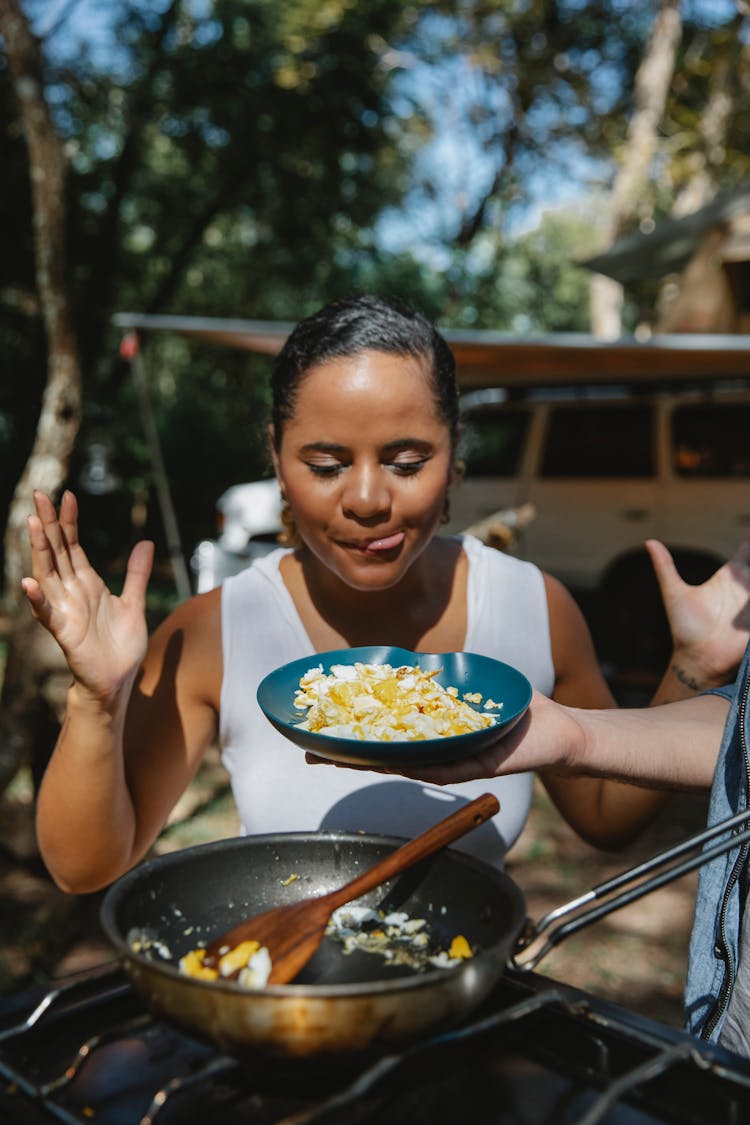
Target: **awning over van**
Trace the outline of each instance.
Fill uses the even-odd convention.
[[[631,337],[608,343],[582,333],[547,334],[534,337],[487,330],[447,330],[443,331],[456,357],[459,382],[464,388],[500,385],[509,388],[537,385],[601,384],[629,382],[703,382],[739,378],[750,379],[750,336],[689,333],[657,336],[643,342]],[[114,317],[114,323],[124,330],[141,332],[170,331],[206,342],[217,343],[255,353],[275,356],[294,325],[290,322],[120,313]]]

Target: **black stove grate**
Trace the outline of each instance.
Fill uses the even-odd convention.
[[[732,1054],[536,974],[507,974],[472,1024],[412,1046],[399,1055],[341,1063],[278,1063],[251,1054],[238,1059],[147,1013],[119,967],[111,966],[71,980],[48,992],[7,998],[0,1006],[0,1120],[11,1125],[189,1125],[215,1121],[228,1125],[450,1125],[470,1117],[471,1125],[714,1125],[750,1122],[750,1066]]]

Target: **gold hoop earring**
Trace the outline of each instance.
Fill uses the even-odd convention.
[[[443,509],[440,522],[443,526],[449,522],[451,513],[450,508],[451,500],[450,491],[453,485],[461,481],[465,474],[466,467],[464,462],[460,460],[456,460],[452,467],[449,481],[446,487]]]
[[[302,547],[302,540],[297,529],[291,508],[288,502],[284,499],[280,513],[280,521],[282,525],[282,531],[278,534],[277,539],[281,546],[294,548]]]

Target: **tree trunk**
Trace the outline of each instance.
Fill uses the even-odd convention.
[[[17,0],[0,0],[0,29],[28,149],[32,196],[37,287],[46,330],[48,353],[47,380],[33,449],[13,495],[5,535],[5,570],[4,597],[8,620],[8,651],[0,705],[0,793],[24,757],[39,764],[49,752],[57,720],[46,689],[49,677],[60,672],[59,650],[30,616],[20,589],[20,580],[30,569],[26,517],[32,509],[32,488],[40,488],[55,496],[66,478],[70,456],[80,423],[81,403],[81,373],[65,283],[66,273],[65,155],[45,98],[40,47]]]
[[[730,71],[740,63],[743,55],[748,56],[748,50],[743,33],[748,14],[747,6],[743,5],[727,28],[729,42],[736,45],[733,53],[720,55],[711,62],[708,97],[698,125],[698,143],[688,159],[688,175],[678,191],[672,211],[673,217],[680,217],[694,212],[709,202],[715,194],[720,174],[725,167],[727,156],[727,137],[730,123],[735,110]]]
[[[608,245],[615,243],[638,212],[638,205],[648,180],[650,165],[658,144],[658,125],[662,118],[673,73],[682,26],[678,8],[680,0],[663,0],[635,79],[635,109],[629,125],[624,151],[612,189]],[[595,275],[591,285],[591,325],[593,335],[603,339],[613,339],[621,334],[622,286],[604,275]]]

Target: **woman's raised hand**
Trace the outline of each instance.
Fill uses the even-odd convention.
[[[695,586],[685,583],[679,575],[669,550],[657,540],[649,540],[646,544],[656,574],[672,635],[674,653],[687,658],[699,686],[706,687],[727,682],[733,678],[744,653],[750,634],[750,535],[740,543],[734,555],[705,582]]]
[[[71,491],[64,492],[58,513],[48,495],[36,490],[34,494],[35,514],[28,518],[33,577],[22,579],[22,586],[33,614],[50,633],[61,647],[75,680],[100,702],[108,704],[140,665],[146,651],[148,637],[145,613],[145,596],[153,562],[153,544],[148,541],[139,542],[131,553],[121,597],[114,596],[90,563],[78,540],[78,510],[76,498]]]

